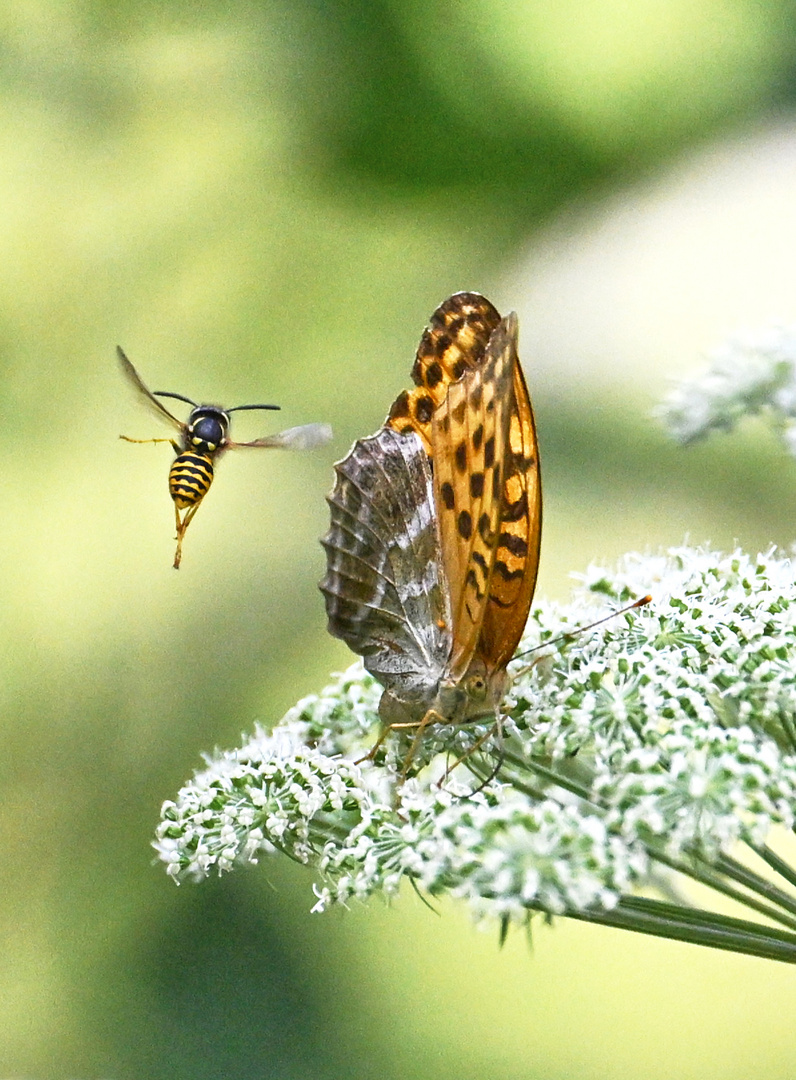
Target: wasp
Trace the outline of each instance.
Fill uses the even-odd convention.
[[[184,535],[213,481],[215,460],[226,450],[246,447],[310,449],[326,443],[331,438],[331,428],[322,424],[310,424],[292,428],[248,442],[234,442],[229,438],[230,414],[237,411],[258,410],[279,410],[281,406],[268,404],[250,404],[229,408],[208,404],[198,404],[181,394],[149,390],[122,349],[117,346],[117,354],[123,373],[139,395],[161,418],[167,420],[179,433],[179,438],[134,439],[121,435],[125,441],[137,443],[171,443],[176,455],[169,473],[169,490],[175,505],[176,533],[177,546],[173,566],[179,570]],[[159,398],[173,398],[192,406],[187,422],[180,421],[162,403]]]

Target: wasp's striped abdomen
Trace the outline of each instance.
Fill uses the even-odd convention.
[[[198,504],[207,492],[212,482],[214,473],[211,456],[185,451],[177,456],[172,465],[169,475],[169,488],[171,496],[179,510]]]

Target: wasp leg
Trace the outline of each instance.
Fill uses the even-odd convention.
[[[201,503],[201,499],[189,507],[183,519],[180,519],[180,509],[175,505],[176,530],[177,532],[177,545],[173,567],[179,570],[181,559],[182,543],[184,535],[199,506]]]
[[[174,450],[178,455],[181,451],[181,448],[174,440],[166,438],[136,439],[120,434],[119,438],[128,442],[141,444],[148,443],[170,443]]]

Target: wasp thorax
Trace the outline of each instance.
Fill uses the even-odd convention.
[[[189,421],[187,432],[190,447],[200,453],[212,453],[221,448],[226,440],[226,435],[229,421],[223,410],[214,408],[205,408],[201,410],[194,410]]]

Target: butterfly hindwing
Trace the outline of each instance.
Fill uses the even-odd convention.
[[[408,700],[438,679],[450,652],[449,619],[446,597],[440,578],[441,565],[429,461],[416,435],[403,436],[386,427],[373,436],[357,441],[349,455],[336,466],[337,480],[329,500],[332,526],[322,542],[327,552],[327,572],[320,585],[325,596],[330,632],[365,657],[365,665],[388,689],[396,685]]]

